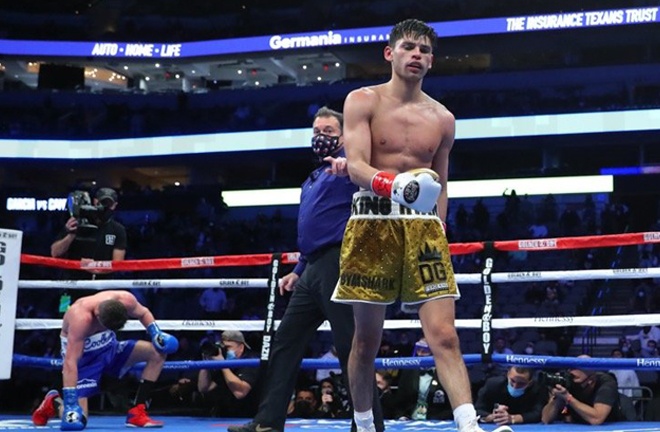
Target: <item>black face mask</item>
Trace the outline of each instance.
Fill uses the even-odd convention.
[[[323,134],[317,134],[312,137],[311,141],[312,149],[317,156],[321,159],[331,155],[335,153],[340,146],[339,141],[340,136],[334,136]]]
[[[110,207],[103,206],[103,210],[97,213],[96,217],[96,221],[98,224],[102,224],[106,222],[111,219],[114,213],[114,209],[113,211]]]
[[[309,418],[313,417],[314,410],[312,406],[311,402],[303,400],[295,402],[295,410],[297,414],[298,415],[302,418]]]

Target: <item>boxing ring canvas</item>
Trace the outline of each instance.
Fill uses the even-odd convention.
[[[623,422],[596,426],[586,425],[564,424],[558,423],[549,425],[535,424],[513,425],[514,432],[534,432],[532,431],[561,432],[587,431],[594,432],[643,432],[660,431],[660,422]],[[223,432],[231,425],[247,423],[247,419],[230,419],[156,416],[154,417],[165,422],[164,431],[171,432],[187,432],[193,430],[205,430]],[[295,432],[350,431],[350,420],[316,420],[290,419],[286,425],[286,431]],[[401,421],[387,420],[386,425],[386,431],[392,432],[445,431],[456,431],[454,423],[446,421]],[[59,420],[51,420],[46,426],[38,427],[33,425],[29,416],[14,416],[0,415],[0,431],[33,430],[37,431],[50,430],[59,430]],[[85,430],[100,432],[109,432],[124,428],[125,416],[92,416]],[[481,425],[486,432],[496,429],[493,425]]]

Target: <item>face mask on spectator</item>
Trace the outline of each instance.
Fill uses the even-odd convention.
[[[525,392],[525,388],[515,388],[509,383],[507,383],[507,388],[508,392],[512,397],[516,398],[521,397],[524,393]]]
[[[232,360],[237,358],[236,353],[234,350],[227,350],[226,360]]]
[[[313,408],[311,402],[304,400],[299,400],[301,401],[296,401],[295,406],[296,413],[302,418],[307,418],[312,417],[313,413]]]

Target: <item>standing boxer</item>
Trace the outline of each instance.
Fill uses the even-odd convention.
[[[449,154],[454,142],[455,120],[451,112],[421,90],[422,80],[432,65],[437,36],[434,30],[419,20],[410,19],[399,23],[392,29],[383,57],[391,63],[391,79],[386,83],[353,91],[347,96],[344,107],[347,165],[350,179],[365,190],[354,195],[351,215],[344,236],[340,258],[340,277],[332,300],[354,305],[355,331],[348,366],[358,432],[374,432],[371,381],[374,375],[374,363],[380,344],[387,305],[400,298],[403,306],[414,306],[418,310],[424,334],[433,355],[440,380],[449,397],[459,432],[481,432],[472,400],[468,374],[461,354],[455,324],[455,301],[460,295],[455,281],[442,219],[447,215],[447,183]],[[512,431],[507,425],[496,431]]]

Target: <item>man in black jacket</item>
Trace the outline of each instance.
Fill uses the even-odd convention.
[[[522,423],[539,423],[541,419],[541,412],[548,398],[546,390],[533,380],[533,369],[513,366],[508,369],[506,376],[490,377],[479,391],[475,406],[481,422],[492,423],[499,425],[510,425]]]
[[[421,369],[405,369],[400,372],[398,389],[396,395],[396,418],[410,420],[453,420],[453,411],[448,397],[439,380],[435,367]],[[427,342],[423,338],[415,344],[413,356],[418,357],[432,356]]]

